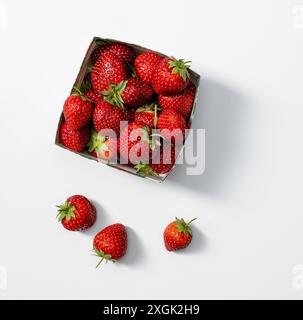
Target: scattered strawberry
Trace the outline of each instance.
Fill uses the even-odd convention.
[[[93,248],[95,255],[101,258],[101,259],[97,265],[96,268],[100,265],[103,260],[115,262],[121,258],[126,254],[127,248],[127,234],[125,226],[121,224],[114,224],[107,227],[101,231],[94,237],[93,244]]]
[[[85,197],[81,195],[75,195],[68,198],[64,204],[57,206],[58,210],[58,216],[57,214],[58,219],[62,224],[65,228],[71,231],[78,231],[87,229],[93,225],[96,219],[96,210],[92,203]]]
[[[116,159],[117,151],[117,143],[116,139],[104,136],[101,135],[97,133],[95,129],[93,129],[90,140],[88,144],[88,150],[94,157],[99,158],[106,160],[114,160]]]
[[[135,166],[136,172],[144,176],[153,175],[157,176],[160,174],[164,174],[169,172],[172,168],[175,162],[178,153],[173,145],[164,144],[158,149],[156,149],[160,151],[158,153],[154,153],[152,159],[151,163],[149,164],[140,163]]]
[[[154,52],[145,52],[138,55],[135,60],[135,70],[138,77],[143,81],[150,84],[152,83],[152,78],[156,65],[164,58],[158,54]]]
[[[133,108],[143,104],[148,103],[152,100],[153,94],[152,88],[147,84],[138,79],[134,78],[129,79],[121,82],[117,85],[111,83],[109,86],[109,90],[105,90],[101,93],[105,96],[106,101],[115,105],[121,106],[125,106],[131,108]]]
[[[150,104],[148,104],[141,107],[136,110],[135,116],[135,120],[141,122],[149,127],[156,127],[157,125],[158,115],[159,107],[154,103]]]
[[[187,223],[183,220],[185,219],[180,219],[176,218],[176,220],[170,223],[166,228],[164,232],[164,240],[165,246],[168,251],[173,251],[185,248],[189,245],[192,239],[192,231],[190,225],[190,223],[197,219],[196,218],[192,220]]]
[[[61,126],[60,131],[60,139],[63,145],[69,149],[76,152],[79,152],[83,150],[89,141],[90,130],[87,126],[79,130],[74,130],[69,127],[65,121]]]
[[[167,96],[161,95],[159,95],[158,100],[159,104],[164,110],[169,109],[174,109],[180,113],[186,118],[188,118],[192,109],[195,97],[196,89],[194,85],[193,85],[191,81],[184,91],[176,95]]]
[[[66,122],[71,129],[77,130],[82,128],[87,125],[90,121],[92,117],[93,113],[93,106],[91,102],[87,100],[84,96],[74,95],[70,95],[66,100],[64,104],[63,111]]]
[[[91,80],[94,90],[99,93],[109,88],[109,84],[112,83],[116,85],[120,83],[121,81],[126,79],[126,71],[122,61],[113,53],[108,52],[102,54],[92,69],[91,76]]]
[[[183,142],[185,138],[185,131],[187,127],[186,124],[184,117],[174,109],[167,109],[163,111],[162,111],[158,118],[157,128],[158,128],[160,133],[165,140],[171,140],[171,142],[179,144],[183,143]]]
[[[118,143],[119,146],[120,160],[123,159],[126,163],[136,164],[140,162],[147,163],[149,162],[150,156],[152,151],[151,146],[151,139],[150,137],[151,129],[140,122],[135,121],[132,122],[126,127],[122,130]]]
[[[113,44],[108,44],[98,47],[93,53],[91,57],[93,65],[94,64],[95,64],[101,55],[102,54],[106,53],[110,53],[114,54],[128,67],[132,65],[135,59],[135,52],[130,46],[120,43],[111,43]]]
[[[123,121],[128,121],[129,117],[128,112],[124,109],[120,107],[115,106],[105,101],[100,101],[97,105],[94,112],[93,119],[94,125],[97,132],[99,133],[100,130],[105,129],[111,129],[115,131],[118,136],[120,132],[120,122]]]
[[[157,94],[166,95],[174,95],[179,93],[186,88],[189,82],[189,74],[188,70],[190,61],[185,61],[182,59],[178,60],[172,57],[170,58],[166,58],[160,61],[156,66],[153,75],[152,81],[152,85],[154,90]]]

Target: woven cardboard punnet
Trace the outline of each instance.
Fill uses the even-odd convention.
[[[118,40],[95,37],[92,41],[87,51],[83,61],[79,72],[75,82],[71,88],[71,95],[73,87],[80,87],[86,75],[89,71],[90,61],[90,56],[97,46],[114,42],[118,42],[127,44],[135,50],[137,54],[147,51],[151,51],[151,49],[144,48],[138,45],[126,43]],[[98,159],[90,155],[88,151],[85,150],[81,152],[74,152],[88,159],[103,163],[114,168],[145,178],[150,179],[154,181],[161,182],[165,180],[167,176],[171,173],[175,166],[168,173],[157,176],[147,176],[145,177],[140,174],[136,173],[135,169],[130,166],[117,163],[113,164],[101,159]],[[200,75],[190,69],[189,68],[190,77],[191,81],[195,84],[196,88],[196,94],[193,106],[190,117],[188,121],[188,127],[191,128],[192,121],[194,117],[197,101],[197,99],[200,81]],[[59,131],[61,124],[64,119],[63,113],[62,111],[59,121],[57,130],[55,144],[71,152],[73,152],[65,147],[60,141],[59,135]],[[165,54],[158,52],[157,53],[165,57],[167,57]],[[179,157],[184,148],[184,144],[179,155]]]

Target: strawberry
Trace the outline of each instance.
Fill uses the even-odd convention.
[[[164,110],[169,109],[174,109],[180,113],[186,118],[188,118],[192,109],[195,97],[196,89],[193,83],[191,81],[184,91],[176,95],[167,96],[161,95],[158,96],[158,100],[159,104]]]
[[[184,117],[174,109],[167,109],[163,111],[162,111],[158,118],[157,127],[159,129],[160,133],[165,140],[170,140],[174,143],[179,144],[183,143],[183,142],[185,138],[185,131],[187,127],[186,124]]]
[[[89,127],[85,127],[79,130],[74,130],[69,127],[65,121],[61,126],[59,134],[60,135],[60,139],[63,145],[67,148],[73,151],[77,152],[81,152],[85,147],[89,141],[90,130]]]
[[[114,160],[116,159],[117,149],[117,143],[116,139],[108,137],[103,136],[99,134],[93,129],[90,140],[88,144],[88,150],[94,157],[99,158],[106,160]]]
[[[196,218],[191,220],[187,223],[183,220],[185,219],[180,219],[176,218],[176,220],[170,223],[166,228],[164,232],[164,240],[165,246],[168,251],[173,251],[185,248],[189,245],[192,239],[192,231],[190,225],[190,223],[197,219]]]
[[[119,146],[120,160],[123,159],[126,163],[136,164],[139,162],[148,163],[149,161],[152,149],[151,148],[151,141],[150,137],[151,129],[140,122],[134,121],[129,124],[128,126],[123,129],[119,138],[118,144]]]
[[[175,147],[173,145],[169,146],[164,144],[160,147],[159,151],[161,152],[154,154],[153,153],[152,162],[149,164],[140,163],[135,166],[136,172],[144,176],[152,175],[157,176],[160,174],[164,174],[169,172],[172,168],[175,162],[176,158],[178,154],[176,151]]]
[[[135,116],[135,120],[141,122],[149,127],[156,127],[157,123],[159,107],[154,103],[150,104],[148,104],[141,107],[136,110]]]
[[[158,54],[154,52],[145,52],[138,55],[135,60],[135,70],[138,77],[143,81],[150,84],[152,83],[152,79],[153,73],[157,64],[164,58]]]
[[[109,90],[105,90],[101,93],[105,96],[106,101],[119,106],[125,106],[131,108],[139,106],[143,104],[148,103],[152,100],[153,92],[151,87],[147,84],[138,79],[134,78],[129,79],[121,82],[117,85],[111,83],[109,86]]]
[[[125,226],[121,224],[117,223],[109,226],[102,230],[94,237],[93,244],[93,250],[96,256],[102,258],[97,265],[96,268],[100,265],[103,260],[115,262],[121,258],[126,254],[127,248],[127,234]]]
[[[190,61],[185,61],[182,59],[178,60],[172,57],[170,58],[166,58],[160,61],[155,67],[152,79],[152,83],[153,89],[157,94],[162,95],[174,95],[179,93],[185,89],[189,82],[189,74],[188,70]]]
[[[71,129],[77,130],[82,128],[87,125],[90,121],[92,117],[93,113],[93,107],[92,103],[87,100],[84,96],[74,95],[70,95],[66,100],[64,104],[63,111],[66,122]]]
[[[122,61],[114,54],[108,52],[102,54],[92,69],[91,76],[91,80],[94,90],[99,93],[109,88],[109,84],[112,83],[116,85],[126,78],[126,71]]]
[[[96,48],[91,57],[93,65],[94,64],[95,64],[101,55],[102,54],[107,53],[111,53],[116,55],[124,64],[124,65],[128,67],[132,65],[134,61],[136,56],[135,52],[130,46],[120,43],[113,43],[111,44],[107,44]]]
[[[105,101],[100,101],[97,105],[94,112],[93,119],[94,125],[97,132],[98,132],[103,129],[111,129],[115,131],[117,135],[119,135],[120,129],[120,122],[123,121],[128,121],[129,117],[128,112],[124,109],[113,105]]]
[[[85,197],[81,195],[75,195],[68,198],[64,204],[57,206],[58,210],[58,214],[57,216],[58,220],[62,223],[63,227],[71,231],[78,231],[87,229],[93,225],[96,219],[96,210],[92,203]]]

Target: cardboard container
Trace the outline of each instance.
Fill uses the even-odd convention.
[[[150,51],[156,51],[139,46],[140,45],[131,44],[116,40],[112,39],[107,39],[96,37],[94,37],[87,51],[81,66],[77,77],[75,82],[72,87],[70,94],[72,93],[74,87],[80,87],[86,75],[89,71],[89,68],[91,64],[90,57],[95,48],[101,45],[116,42],[124,43],[133,48],[138,54],[143,52]],[[127,165],[118,164],[112,164],[106,161],[107,160],[98,159],[92,156],[85,150],[79,153],[75,152],[79,155],[91,160],[97,161],[112,167],[135,175],[142,178],[150,179],[154,181],[161,182],[165,180],[175,167],[175,164],[172,168],[168,173],[157,176],[147,176],[145,177],[140,174],[136,173],[135,169]],[[193,120],[197,103],[197,99],[200,81],[200,75],[193,71],[194,70],[189,69],[190,77],[191,81],[195,84],[196,88],[196,94],[193,106],[190,117],[188,121],[188,127],[191,128],[192,120]],[[62,113],[58,125],[55,142],[55,144],[71,152],[73,152],[65,147],[60,141],[59,135],[59,131],[61,124],[64,119],[63,112]],[[164,53],[156,52],[164,57],[167,57]],[[179,158],[184,148],[184,144],[178,156]]]

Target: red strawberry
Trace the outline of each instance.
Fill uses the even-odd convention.
[[[89,141],[90,131],[89,127],[85,127],[79,130],[74,130],[69,127],[65,121],[61,126],[60,131],[60,139],[63,145],[69,149],[76,152],[81,152],[85,147]]]
[[[190,226],[189,226],[191,222],[192,222],[197,219],[196,218],[192,220],[187,223],[183,220],[185,219],[180,219],[176,218],[176,220],[170,223],[166,228],[164,232],[164,240],[165,246],[168,251],[173,251],[185,248],[189,245],[192,239],[192,231]]]
[[[190,82],[189,84],[184,91],[176,95],[167,96],[161,95],[159,95],[158,100],[159,104],[164,110],[169,109],[174,109],[180,113],[186,118],[189,116],[194,102],[196,90],[195,86]]]
[[[109,53],[103,53],[95,64],[92,69],[91,76],[91,81],[95,92],[101,93],[104,90],[108,89],[110,83],[116,84],[116,85],[126,78],[126,71],[122,61],[114,54],[107,52]]]
[[[141,122],[146,125],[150,127],[156,127],[157,123],[159,107],[154,103],[150,104],[148,104],[141,107],[136,110],[135,116],[135,120]]]
[[[111,43],[113,44],[109,44],[98,47],[93,53],[91,57],[93,65],[94,64],[95,64],[99,58],[101,54],[106,53],[111,53],[116,55],[125,65],[126,66],[128,66],[132,65],[135,59],[135,52],[130,46],[120,43]]]
[[[116,159],[117,151],[117,143],[116,139],[108,137],[103,136],[99,134],[93,129],[91,136],[90,141],[88,144],[88,150],[94,157],[99,158],[106,160],[114,160]]]
[[[152,149],[151,148],[151,142],[150,135],[151,131],[149,127],[145,126],[143,123],[134,121],[132,122],[126,127],[122,130],[118,143],[119,146],[120,160],[123,159],[127,163],[136,164],[140,162],[147,163],[149,162],[150,157]]]
[[[93,113],[93,106],[84,96],[74,95],[70,95],[66,100],[64,104],[63,111],[66,122],[71,129],[77,130],[82,128],[88,124],[92,117]]]
[[[191,61],[184,61],[183,59],[177,60],[172,57],[170,58],[166,58],[160,61],[160,63],[156,65],[153,75],[152,82],[153,89],[157,94],[166,95],[174,95],[179,93],[187,87],[189,80],[189,75],[188,71],[189,65],[187,64]]]
[[[147,83],[151,84],[152,80],[153,73],[156,66],[163,58],[163,57],[158,54],[154,52],[145,52],[140,54],[139,54],[135,60],[135,69],[136,73],[141,80]]]
[[[102,230],[94,237],[93,244],[93,248],[95,255],[101,258],[99,262],[96,267],[97,268],[103,260],[115,262],[121,258],[126,254],[127,248],[127,234],[125,226],[121,224],[117,223],[109,226]]]
[[[174,164],[178,153],[173,145],[164,144],[158,149],[160,153],[157,153],[153,154],[152,160],[150,164],[148,164],[140,163],[135,166],[136,172],[143,175],[143,176],[152,175],[156,175],[168,173],[170,171]]]
[[[131,78],[127,80],[120,82],[118,85],[110,84],[110,90],[105,90],[101,93],[105,96],[105,100],[113,104],[120,106],[125,106],[131,108],[136,107],[143,104],[148,103],[152,100],[153,92],[151,87],[147,84],[138,79],[134,78]]]
[[[85,197],[81,195],[75,195],[68,198],[64,204],[57,206],[58,210],[58,216],[57,214],[58,219],[62,224],[65,228],[71,231],[76,231],[83,230],[87,229],[93,225],[96,219],[96,210],[92,203]]]
[[[166,140],[170,140],[174,143],[180,144],[184,142],[185,136],[185,131],[187,127],[186,124],[184,117],[174,109],[167,109],[163,111],[162,111],[158,118],[157,128],[159,129],[160,133],[163,137]]]
[[[118,136],[120,132],[120,122],[123,121],[128,121],[129,117],[128,112],[124,109],[113,105],[105,101],[100,101],[97,105],[94,112],[93,119],[95,128],[98,134],[100,130],[105,129],[111,129],[115,131]]]

